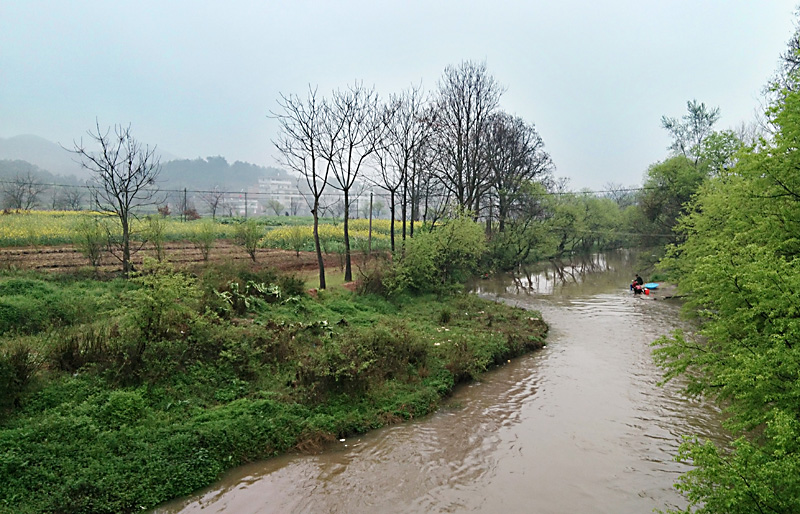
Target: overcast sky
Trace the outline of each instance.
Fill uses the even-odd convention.
[[[666,157],[669,138],[660,125],[661,115],[680,117],[691,98],[721,108],[720,130],[751,121],[760,106],[762,88],[773,74],[793,30],[797,0],[523,1],[244,1],[69,1],[1,0],[0,5],[0,138],[31,133],[68,146],[94,126],[96,117],[103,127],[130,123],[137,139],[184,159],[216,155],[275,167],[277,123],[267,116],[277,108],[279,93],[304,95],[311,84],[324,94],[358,80],[385,96],[416,84],[433,91],[445,67],[465,60],[486,61],[489,73],[507,89],[500,102],[503,109],[535,124],[561,176],[570,178],[570,187],[600,189],[609,182],[638,186],[648,166]]]

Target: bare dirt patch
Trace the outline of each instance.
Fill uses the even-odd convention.
[[[89,260],[72,245],[0,248],[0,268],[11,269],[27,269],[48,272],[77,272],[83,269],[91,269]],[[258,249],[256,253],[256,265],[273,268],[281,271],[296,272],[312,271],[317,269],[317,258],[315,252],[297,252],[275,249]],[[184,241],[165,243],[165,252],[167,261],[180,268],[190,268],[203,263],[202,253],[191,243]],[[208,262],[219,263],[246,263],[253,262],[242,246],[221,239],[211,250]],[[105,274],[112,274],[121,270],[121,264],[111,253],[106,252],[103,256],[98,272]],[[337,254],[328,254],[323,256],[326,269],[340,269],[343,265],[344,256]],[[145,257],[155,258],[155,252],[151,246],[145,246],[132,257],[135,267],[141,266]],[[361,260],[359,255],[353,254],[354,263]]]

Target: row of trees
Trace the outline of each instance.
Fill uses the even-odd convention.
[[[662,235],[675,220],[687,194],[668,183],[664,186],[671,195],[632,192],[610,184],[606,195],[567,192],[566,181],[553,179],[553,164],[534,125],[503,111],[499,105],[503,90],[487,72],[485,64],[467,61],[447,68],[435,91],[427,95],[417,86],[381,101],[374,89],[356,83],[323,98],[311,87],[306,96],[282,95],[278,112],[272,113],[282,127],[274,143],[283,158],[283,164],[306,181],[306,199],[312,214],[321,289],[327,285],[318,228],[320,218],[330,206],[324,199],[331,194],[342,197],[345,256],[345,281],[353,280],[349,228],[354,201],[368,184],[383,189],[388,197],[392,250],[396,251],[395,221],[400,228],[402,241],[412,236],[421,222],[429,231],[446,219],[465,215],[484,224],[491,267],[509,269],[527,261],[632,244],[635,236]],[[103,131],[98,124],[89,134],[90,146],[76,141],[72,150],[92,173],[91,202],[94,207],[116,213],[122,230],[121,258],[124,272],[130,271],[130,218],[145,206],[164,205],[165,195],[159,194],[156,182],[161,168],[153,148],[141,145],[124,125]],[[665,119],[664,125],[676,135],[675,149],[684,153],[682,158],[698,169],[704,161],[692,153],[703,141],[714,139],[708,134],[718,114],[700,105],[690,104],[690,118],[681,122]],[[225,198],[220,190],[205,192],[213,214]],[[188,212],[187,196],[178,197],[179,212]],[[694,118],[706,120],[699,126]],[[662,201],[671,197],[674,205]]]
[[[389,213],[393,223],[399,214],[403,240],[414,233],[415,221],[433,226],[448,213],[469,211],[474,219],[485,219],[489,225],[496,219],[498,233],[506,232],[510,219],[530,214],[530,193],[535,184],[550,186],[553,164],[535,127],[501,110],[498,105],[503,90],[487,71],[485,64],[466,61],[457,66],[447,67],[436,91],[428,96],[417,86],[381,102],[375,90],[359,83],[333,91],[330,97],[322,97],[311,87],[306,96],[282,95],[275,116],[282,129],[274,144],[283,157],[283,165],[303,176],[309,188],[315,229],[315,240],[320,267],[320,287],[325,287],[325,277],[317,229],[321,197],[329,186],[342,192],[344,199],[344,214],[346,259],[345,280],[352,280],[348,224],[351,208],[350,202],[359,179],[386,190],[389,196]],[[396,245],[394,230],[391,235],[393,251]]]
[[[800,284],[800,153],[800,68],[800,29],[791,40],[780,71],[767,92],[769,106],[760,136],[750,131],[712,131],[720,112],[691,101],[682,120],[663,118],[663,125],[672,135],[674,156],[649,168],[639,211],[644,223],[669,231],[671,243],[659,267],[678,281],[681,292],[688,297],[684,311],[699,322],[697,334],[676,333],[657,342],[656,360],[665,368],[667,380],[681,375],[688,383],[686,393],[718,401],[725,411],[724,426],[733,434],[733,441],[723,446],[696,436],[686,439],[677,458],[691,462],[695,467],[681,478],[677,486],[691,503],[679,513],[800,513],[800,366],[798,313]]]
[[[56,179],[54,175],[25,161],[17,160],[1,160],[0,165],[0,208],[15,210],[30,210],[44,205],[53,210],[81,210],[87,197],[85,185],[73,177],[62,178],[60,187],[52,186]]]

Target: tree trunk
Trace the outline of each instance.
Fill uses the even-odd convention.
[[[395,215],[396,203],[395,196],[395,192],[392,189],[390,197],[390,216],[391,220],[390,231],[391,249],[393,255],[395,251]]]
[[[122,234],[122,257],[123,273],[126,278],[129,276],[131,270],[130,255],[130,245],[129,222],[126,216],[121,216]]]
[[[345,271],[344,282],[352,282],[351,250],[349,236],[349,212],[350,208],[349,189],[344,189],[344,219],[343,224],[345,248]]]
[[[326,289],[324,265],[318,231],[318,212],[319,200],[317,196],[314,202],[314,207],[312,211],[313,217],[313,234],[319,269],[319,290]]]

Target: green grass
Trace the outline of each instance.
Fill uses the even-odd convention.
[[[212,267],[197,277],[155,268],[132,282],[56,279],[30,274],[0,276],[0,290],[17,305],[47,313],[32,323],[6,322],[9,327],[0,338],[0,390],[7,401],[0,407],[0,512],[135,512],[194,491],[215,481],[225,469],[297,448],[308,448],[335,437],[343,437],[432,412],[458,382],[472,379],[496,363],[541,346],[547,328],[537,314],[463,295],[441,298],[435,296],[387,298],[357,295],[339,287],[321,291],[315,298],[304,294],[302,281],[278,276],[273,272],[229,265]]]

